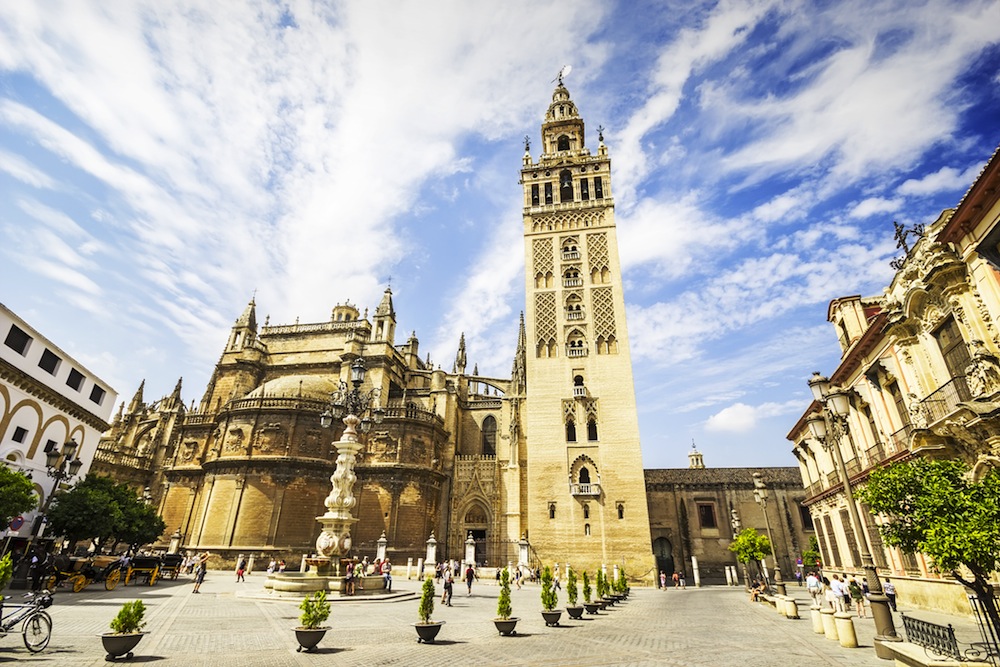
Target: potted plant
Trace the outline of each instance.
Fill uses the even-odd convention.
[[[494,620],[495,625],[500,635],[505,636],[510,636],[516,634],[515,627],[519,619],[511,616],[512,610],[511,606],[510,585],[510,577],[508,569],[504,567],[500,574],[500,592],[497,605],[497,616]]]
[[[321,625],[329,618],[331,606],[326,597],[326,591],[317,591],[311,596],[305,598],[299,607],[302,611],[300,618],[300,626],[294,629],[296,638],[299,644],[297,651],[312,651],[323,638],[330,627]]]
[[[583,585],[584,605],[588,614],[595,615],[600,607],[599,603],[593,602],[592,599],[592,589],[587,571],[584,571],[583,576]]]
[[[133,657],[132,651],[144,635],[141,630],[145,623],[144,619],[145,606],[141,600],[135,600],[123,604],[115,618],[111,621],[110,626],[112,633],[105,633],[101,635],[103,645],[106,652],[106,661],[114,661],[117,657],[125,656],[127,660]]]
[[[613,602],[607,597],[608,589],[606,578],[604,575],[603,570],[598,569],[596,573],[596,592],[598,597],[597,601],[601,609],[605,609]]]
[[[553,585],[554,578],[550,567],[546,566],[543,571],[541,579],[542,581],[541,598],[543,609],[542,613],[546,626],[558,626],[562,611],[555,609],[558,599],[558,595]]]
[[[567,593],[568,603],[566,610],[571,619],[577,619],[581,618],[585,607],[577,605],[578,597],[578,582],[574,570],[570,568],[567,577]]]
[[[433,612],[435,594],[434,581],[432,576],[426,578],[423,584],[418,612],[419,622],[413,624],[416,629],[418,636],[418,642],[433,643],[444,621],[432,621],[431,616]]]

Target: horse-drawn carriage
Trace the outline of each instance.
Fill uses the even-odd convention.
[[[121,578],[120,561],[114,556],[100,556],[85,558],[74,558],[63,555],[58,555],[52,561],[52,572],[46,580],[45,587],[49,590],[54,590],[61,584],[70,587],[73,592],[80,592],[92,582],[103,582],[106,590],[112,590],[116,588]]]
[[[125,586],[142,577],[147,585],[154,585],[161,575],[161,561],[160,557],[152,556],[135,556],[129,561],[125,576]]]
[[[180,554],[165,554],[161,557],[160,578],[168,578],[176,580],[181,571],[184,561],[184,557]]]

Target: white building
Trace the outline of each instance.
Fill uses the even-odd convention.
[[[81,479],[90,468],[101,433],[107,429],[118,394],[110,386],[0,303],[0,459],[9,466],[30,474],[42,506],[52,493],[57,482],[46,473],[47,452],[61,451],[67,442],[74,441],[78,446],[73,457],[73,469],[80,468],[71,482]],[[6,536],[15,540],[29,538],[38,510],[24,516],[24,523],[18,528],[4,526]]]

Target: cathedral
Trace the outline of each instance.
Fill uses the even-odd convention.
[[[649,514],[669,493],[670,516],[677,515],[677,487],[643,470],[612,193],[610,158],[601,133],[594,153],[586,146],[584,120],[560,78],[541,126],[541,154],[535,161],[527,141],[521,169],[525,263],[525,310],[518,327],[510,377],[496,378],[468,372],[464,337],[459,340],[450,373],[421,359],[417,335],[397,341],[395,304],[389,288],[371,315],[351,303],[337,304],[325,322],[259,326],[253,299],[234,324],[199,404],[183,404],[180,380],[171,395],[146,404],[142,385],[102,438],[91,470],[148,487],[168,526],[164,544],[173,538],[185,549],[210,550],[226,559],[242,553],[297,561],[300,554],[314,551],[343,425],[323,417],[333,394],[351,382],[380,406],[379,419],[362,423],[364,445],[356,463],[353,552],[373,555],[381,537],[394,563],[424,557],[429,539],[436,539],[438,558],[463,559],[471,538],[478,563],[490,567],[528,558],[532,563],[568,562],[578,569],[620,565],[636,576],[653,581],[656,570],[695,555],[690,533],[660,525],[655,559]],[[727,518],[732,504],[717,484],[718,515]],[[710,541],[718,546],[728,519],[710,527]],[[750,488],[749,472],[736,483]]]

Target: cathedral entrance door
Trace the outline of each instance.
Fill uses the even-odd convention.
[[[653,541],[653,552],[655,557],[657,570],[657,578],[660,572],[664,572],[669,580],[675,569],[671,543],[666,537],[660,537]]]

